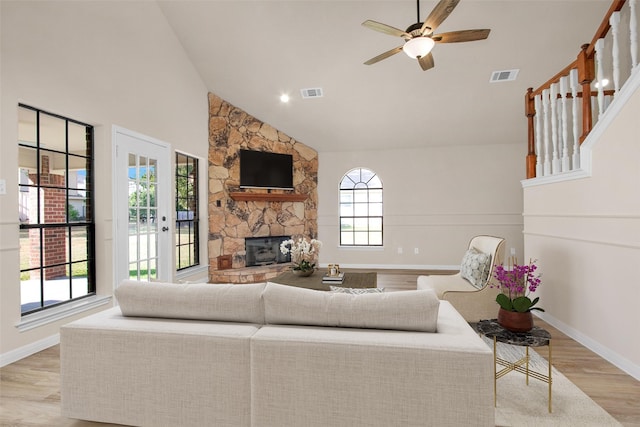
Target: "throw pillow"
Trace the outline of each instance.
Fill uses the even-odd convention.
[[[358,294],[375,293],[380,293],[384,292],[384,288],[350,288],[334,286],[330,286],[330,291],[338,293]]]
[[[468,250],[466,252],[463,258],[460,271],[461,277],[468,281],[473,286],[478,289],[484,287],[487,281],[491,264],[491,255],[483,253],[472,247]]]

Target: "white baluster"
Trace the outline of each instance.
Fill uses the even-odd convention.
[[[604,78],[603,61],[604,63],[604,39],[602,38],[596,41],[595,48],[596,53],[595,58],[597,62],[596,78],[596,82],[598,82],[597,87],[598,114],[597,116],[599,120],[604,112],[604,88],[602,82]]]
[[[636,67],[638,63],[638,24],[637,20],[636,11],[637,0],[630,0],[629,4],[630,10],[630,45],[632,64],[632,69]]]
[[[572,164],[573,170],[580,169],[580,156],[579,131],[578,127],[579,121],[580,106],[577,95],[578,89],[578,69],[571,69],[569,76],[570,85],[571,89],[572,101],[573,137]]]
[[[620,16],[620,12],[613,12],[610,17],[609,22],[611,26],[611,30],[613,38],[612,54],[613,68],[613,72],[614,94],[618,93],[620,86],[620,66],[619,43],[619,32]]]
[[[544,89],[542,95],[543,110],[544,128],[544,170],[544,175],[546,176],[551,174],[551,151],[549,133],[549,89]]]
[[[562,157],[561,168],[562,172],[566,172],[570,170],[570,162],[568,148],[568,137],[567,114],[567,104],[566,100],[567,92],[567,76],[560,77],[560,101],[561,113],[562,121],[561,119],[562,131],[561,135],[562,139]]]
[[[554,82],[550,87],[551,91],[550,96],[551,113],[552,139],[552,146],[553,150],[552,155],[552,173],[555,174],[561,171],[558,146],[558,124],[557,103],[558,85]]]
[[[542,120],[544,114],[542,110],[542,94],[535,96],[534,100],[536,113],[536,124],[535,128],[536,130],[535,134],[536,140],[536,177],[540,177],[543,176],[543,164],[542,160],[543,154],[542,148],[543,134]]]

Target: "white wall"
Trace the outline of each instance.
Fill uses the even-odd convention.
[[[525,175],[524,163],[526,149],[524,140],[522,144],[498,144],[479,147],[470,145],[450,147],[442,146],[430,148],[357,152],[321,152],[319,170],[319,204],[318,219],[319,239],[324,242],[320,255],[321,264],[338,263],[342,266],[376,266],[392,268],[457,268],[471,237],[480,234],[496,235],[506,238],[507,255],[513,246],[519,256],[523,255],[522,226],[522,191],[519,182]],[[383,184],[384,222],[384,247],[380,249],[339,248],[338,187],[343,175],[355,167],[365,167],[379,174]],[[398,248],[402,248],[404,254],[398,254]],[[413,253],[416,247],[420,254]]]
[[[7,181],[7,195],[0,195],[0,316],[1,324],[0,354],[4,362],[24,349],[50,339],[69,318],[24,332],[19,332],[15,325],[20,321],[20,299],[18,219],[18,189],[17,104],[21,103],[95,125],[97,289],[98,294],[111,295],[113,290],[112,275],[112,216],[111,131],[114,124],[155,138],[171,144],[173,148],[202,158],[202,194],[205,198],[208,149],[207,120],[207,90],[180,45],[155,2],[69,1],[1,1],[1,56],[1,121],[0,178]],[[201,239],[206,242],[207,220],[201,223]],[[207,254],[205,244],[201,250],[202,261],[206,266]],[[202,203],[202,214],[206,219],[206,203]]]
[[[524,188],[524,218],[525,252],[528,257],[539,259],[543,280],[537,292],[540,297],[540,306],[547,310],[541,317],[640,380],[640,334],[636,331],[640,320],[640,280],[637,273],[640,262],[640,136],[640,70],[636,70],[634,93],[599,138],[589,139],[582,145],[592,148],[592,176],[587,178]],[[601,120],[598,126],[609,121]]]

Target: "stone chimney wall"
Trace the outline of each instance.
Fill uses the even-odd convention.
[[[318,155],[315,150],[301,143],[225,101],[213,94],[209,94],[209,197],[208,201],[209,233],[208,245],[210,282],[218,282],[217,265],[218,255],[232,255],[232,269],[241,269],[245,267],[244,239],[248,237],[283,236],[317,238],[317,185]],[[257,189],[240,190],[240,167],[239,154],[240,148],[293,155],[294,183],[294,194],[307,196],[304,201],[271,201],[258,199],[249,201],[235,200],[230,193],[241,192],[256,194],[267,194],[267,190]],[[271,190],[271,194],[277,193],[290,194],[287,190]],[[237,282],[246,282],[242,277]],[[251,272],[247,276],[255,277]]]

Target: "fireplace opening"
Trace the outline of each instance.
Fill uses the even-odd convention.
[[[290,254],[283,255],[280,251],[280,244],[284,241],[290,239],[290,236],[268,236],[270,237],[245,238],[246,264],[247,267],[268,265],[280,263],[287,263],[291,261]]]

